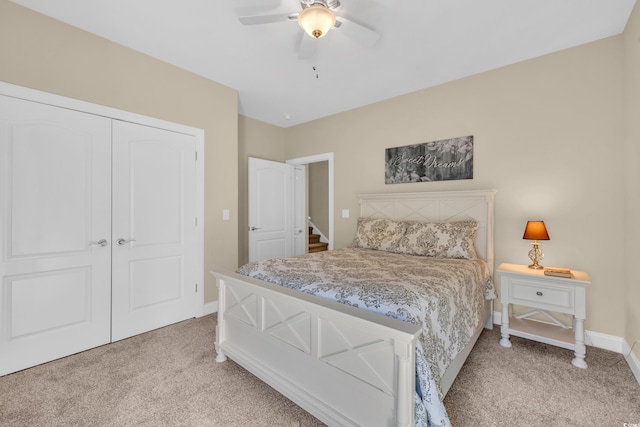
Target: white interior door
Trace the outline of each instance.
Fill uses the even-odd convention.
[[[292,256],[293,252],[293,166],[287,164],[255,158],[249,158],[249,187],[248,191],[249,227],[249,262],[254,261]]]
[[[111,121],[105,118],[0,95],[0,213],[2,220],[0,227],[0,376],[110,342],[111,192]]]
[[[195,313],[196,281],[196,202],[195,167],[196,140],[194,136],[120,121],[113,121],[113,207],[112,340],[117,340],[193,317]]]

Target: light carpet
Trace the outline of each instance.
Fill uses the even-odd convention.
[[[232,361],[215,363],[214,339],[216,315],[186,321],[61,359],[0,378],[0,425],[13,427],[66,426],[178,426],[192,427],[226,426],[322,426],[319,421]],[[498,344],[499,332],[484,331],[444,401],[454,426],[620,426],[640,422],[640,387],[621,355],[589,347],[587,354],[588,370],[571,367],[571,351],[517,338],[512,338],[513,348],[505,349]]]

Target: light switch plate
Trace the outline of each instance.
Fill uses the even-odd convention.
[[[229,220],[230,218],[230,211],[228,209],[224,209],[222,214],[223,220]]]
[[[348,218],[350,217],[350,213],[349,209],[343,209],[342,212],[342,218]]]

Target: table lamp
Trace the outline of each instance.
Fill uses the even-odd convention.
[[[539,265],[538,261],[544,259],[544,254],[539,248],[538,240],[550,240],[548,233],[545,226],[544,221],[528,221],[524,232],[523,239],[533,240],[533,248],[529,251],[528,255],[534,264],[529,265],[528,268],[535,269],[543,269],[543,266]]]

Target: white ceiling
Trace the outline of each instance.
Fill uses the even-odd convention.
[[[481,72],[610,36],[622,33],[636,0],[343,0],[336,14],[374,29],[380,35],[373,45],[370,40],[363,44],[351,35],[359,27],[346,25],[332,30],[320,40],[301,39],[301,30],[296,21],[250,26],[243,26],[237,16],[298,12],[301,8],[298,0],[12,0],[19,4],[238,90],[240,114],[283,127],[287,127]],[[316,53],[300,60],[296,43],[318,42]]]

